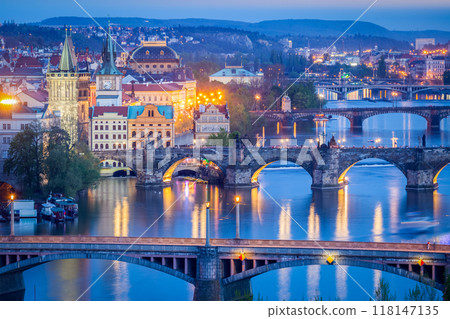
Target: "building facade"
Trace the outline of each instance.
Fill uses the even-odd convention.
[[[195,122],[194,139],[207,139],[211,134],[218,133],[222,131],[229,133],[230,131],[230,121],[228,109],[228,105],[215,105],[211,104],[205,105],[201,104],[198,111],[195,112]]]
[[[91,110],[90,133],[90,147],[92,151],[101,151],[122,150],[127,149],[128,133],[128,123],[127,119],[128,113],[128,107],[118,106],[93,106]]]
[[[141,46],[132,52],[129,60],[129,64],[131,68],[139,73],[160,74],[171,72],[180,66],[180,58],[174,50],[167,46],[166,41],[142,41]]]
[[[128,147],[134,149],[142,149],[146,147],[147,143],[157,143],[158,146],[169,147],[174,145],[174,134],[175,136],[173,113],[173,106],[167,105],[157,106],[153,104],[146,104],[148,105],[130,106],[128,108]]]

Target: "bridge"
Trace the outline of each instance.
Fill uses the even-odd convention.
[[[292,112],[274,111],[251,111],[251,113],[260,116],[262,115],[269,119],[281,122],[285,125],[290,125],[302,118],[311,117],[317,114],[322,113],[326,115],[332,115],[346,117],[350,122],[350,126],[352,130],[362,130],[363,121],[368,118],[378,115],[399,113],[406,114],[412,114],[420,116],[427,121],[427,128],[434,131],[440,131],[440,121],[450,115],[450,106],[436,107],[426,106],[428,107],[382,107],[360,108],[334,108],[312,109],[297,110]]]
[[[374,96],[373,92],[378,91],[388,91],[395,92],[405,99],[409,100],[413,100],[414,95],[425,92],[437,92],[437,91],[449,93],[450,91],[450,85],[429,85],[407,84],[367,84],[363,83],[359,84],[352,84],[344,83],[346,84],[326,83],[316,83],[315,85],[316,89],[333,93],[337,94],[339,100],[346,100],[349,93],[357,91],[367,90],[370,91],[370,96]]]
[[[344,187],[347,183],[345,176],[352,166],[362,160],[374,158],[384,160],[392,164],[400,170],[406,178],[408,190],[435,190],[438,186],[437,179],[440,173],[450,161],[450,148],[317,148],[311,140],[312,145],[294,148],[261,148],[250,145],[239,148],[226,147],[222,149],[204,148],[161,148],[148,150],[101,152],[95,154],[102,159],[110,158],[120,161],[133,168],[137,173],[137,187],[157,187],[170,185],[173,173],[180,163],[187,158],[207,159],[215,164],[215,170],[225,187],[236,188],[249,188],[258,186],[258,176],[267,165],[276,161],[289,162],[295,163],[304,168],[311,177],[312,181],[311,187],[317,189],[336,189]]]
[[[51,261],[70,259],[91,259],[116,260],[139,265],[163,272],[195,285],[194,300],[233,300],[250,297],[252,292],[250,279],[270,271],[284,268],[311,265],[327,265],[327,257],[333,257],[333,265],[343,265],[375,269],[405,277],[430,285],[440,290],[444,289],[445,270],[450,270],[450,245],[432,245],[429,250],[426,244],[323,241],[289,240],[223,239],[211,239],[211,245],[206,247],[204,238],[145,238],[70,236],[36,236],[8,237],[0,237],[0,297],[6,298],[14,294],[23,295],[25,289],[23,271]],[[246,257],[241,261],[241,252]],[[419,265],[421,259],[425,264]]]

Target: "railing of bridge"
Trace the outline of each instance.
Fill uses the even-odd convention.
[[[400,251],[429,252],[450,253],[450,245],[434,244],[429,245],[417,243],[388,243],[366,242],[340,241],[321,241],[299,240],[279,240],[257,239],[211,239],[211,245],[221,247],[252,247],[256,248],[260,247],[279,248],[304,248],[308,249],[315,248],[329,250],[337,249],[360,250],[395,251]],[[4,243],[31,244],[51,244],[55,243],[64,244],[98,244],[143,245],[163,245],[186,246],[205,246],[205,239],[201,238],[185,238],[163,237],[123,237],[101,236],[18,236],[12,237],[8,236],[0,237],[0,244]]]

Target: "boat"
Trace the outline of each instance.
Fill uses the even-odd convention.
[[[77,215],[78,217],[78,204],[77,204],[72,200],[74,199],[67,198],[63,198],[55,201],[56,208],[57,207],[62,208],[66,213],[66,218],[69,219],[74,219]]]
[[[16,200],[12,202],[14,214],[15,214],[15,218],[17,218],[17,214],[20,218],[37,218],[37,211],[35,208],[35,202],[32,200]]]
[[[404,229],[413,230],[426,231],[435,227],[440,224],[439,223],[439,222],[427,217],[416,216],[412,216],[410,220],[402,222],[401,223],[401,224]]]
[[[43,219],[45,219],[50,220],[52,215],[52,208],[56,207],[54,204],[47,202],[43,204],[42,203],[42,207],[40,213]]]
[[[61,222],[65,222],[66,217],[66,213],[63,208],[58,207],[55,207],[51,208],[51,221],[56,223]]]

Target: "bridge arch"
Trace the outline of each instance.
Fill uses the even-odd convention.
[[[436,282],[428,278],[426,278],[414,272],[408,271],[404,269],[391,266],[386,264],[363,260],[348,258],[338,258],[339,265],[357,267],[378,270],[401,276],[415,281],[420,282],[442,291],[444,290],[444,285]],[[286,268],[313,265],[326,265],[322,256],[321,257],[302,259],[297,259],[279,262],[261,266],[233,275],[222,280],[223,284],[226,285],[242,280],[252,278],[270,271]]]
[[[123,162],[120,160],[107,158],[100,161],[100,165],[101,173],[102,176],[123,176],[125,175],[136,176],[136,173],[134,169],[129,167]]]
[[[252,175],[251,180],[252,184],[254,184],[258,183],[258,178],[261,172],[267,167],[271,164],[275,163],[276,162],[280,162],[280,158],[272,158],[268,160],[267,160],[265,165],[252,167]],[[305,163],[301,165],[297,165],[297,158],[288,158],[286,162],[296,164],[297,167],[301,167],[302,168],[309,174],[312,179],[313,176],[313,171],[312,164],[310,163]]]
[[[433,183],[436,184],[437,184],[437,180],[442,171],[450,164],[450,162],[448,162],[443,164],[435,170],[433,179]]]
[[[363,158],[358,159],[352,163],[351,162],[343,164],[343,170],[342,168],[339,172],[338,183],[341,184],[345,184],[346,182],[346,175],[351,168],[358,163],[367,160],[374,159],[381,160],[388,163],[393,165],[397,168],[398,168],[406,178],[407,174],[403,167],[402,167],[393,161],[389,159],[385,158],[381,156],[368,156]]]
[[[190,156],[182,156],[174,159],[169,163],[163,167],[162,172],[163,170],[163,183],[170,183],[172,180],[173,174],[180,164],[184,162],[187,159],[194,159],[194,157]],[[225,175],[224,173],[225,169],[221,167],[214,162],[213,161],[209,161],[209,162],[214,169],[217,170],[220,177],[223,181]]]
[[[192,277],[182,272],[148,260],[147,259],[117,254],[107,254],[96,252],[74,252],[72,253],[61,253],[44,255],[30,258],[12,263],[2,267],[0,267],[0,274],[4,274],[12,272],[26,270],[52,261],[72,259],[92,259],[118,261],[139,265],[159,271],[170,275],[195,285],[195,278]]]

